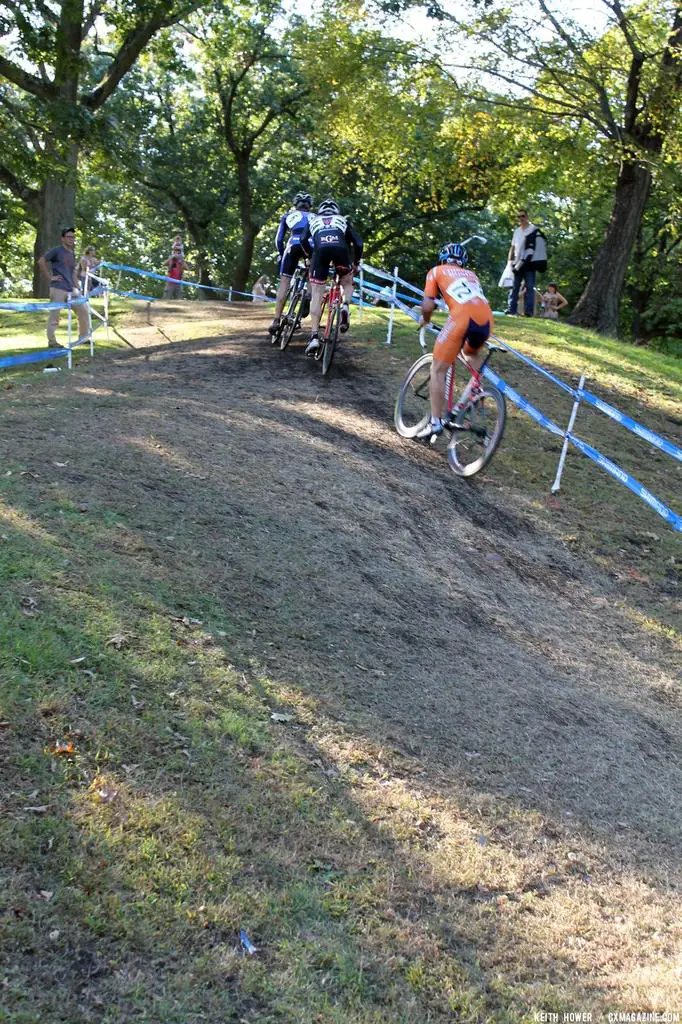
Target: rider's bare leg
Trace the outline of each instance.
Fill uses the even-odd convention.
[[[463,352],[468,362],[472,369],[478,372],[485,358],[485,346],[482,345],[476,348],[471,347],[468,342],[465,342]]]
[[[281,275],[276,296],[276,299],[274,315],[275,321],[280,319],[291,280],[291,276]]]
[[[320,284],[312,281],[311,285],[312,293],[310,314],[311,316],[311,333],[316,334],[319,330],[322,307],[322,301],[326,288],[326,284]]]
[[[351,301],[353,292],[353,277],[352,272],[342,279],[341,283],[344,295],[344,301],[346,305],[349,305]]]
[[[445,391],[447,370],[452,364],[446,361],[434,358],[432,362],[430,377],[430,391],[432,419],[437,420],[442,419],[445,409]]]

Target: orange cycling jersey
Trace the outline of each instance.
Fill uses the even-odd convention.
[[[484,295],[477,277],[473,272],[455,265],[444,264],[432,268],[427,275],[424,293],[425,298],[436,300],[440,293],[448,307],[449,313],[448,319],[437,337],[433,352],[434,358],[453,363],[466,340],[472,349],[479,348],[490,335],[493,327],[493,319],[490,307]]]

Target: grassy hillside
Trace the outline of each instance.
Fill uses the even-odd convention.
[[[679,538],[645,506],[577,454],[570,457],[560,498],[549,497],[559,444],[514,410],[502,448],[482,480],[457,481],[439,453],[399,440],[391,429],[391,395],[417,350],[414,329],[401,325],[394,349],[382,347],[379,312],[357,324],[328,386],[297,346],[282,354],[265,340],[266,312],[234,309],[222,327],[189,303],[147,325],[145,313],[127,312],[118,328],[144,355],[126,348],[53,378],[29,370],[0,384],[0,756],[3,812],[0,822],[0,1020],[9,1024],[199,1024],[294,1022],[298,1024],[532,1024],[538,1012],[675,1011],[682,1001],[679,967],[680,729]],[[682,378],[675,364],[557,326],[504,323],[505,336],[568,378],[585,369],[598,392],[678,442]],[[679,507],[679,467],[653,457],[644,443],[584,411],[577,430]],[[562,423],[571,405],[508,356],[497,359],[500,373]],[[257,949],[251,955],[239,940],[243,928]]]
[[[638,611],[679,630],[682,618],[680,534],[675,532],[643,502],[576,450],[570,447],[558,496],[550,495],[562,442],[541,428],[508,401],[511,418],[501,449],[486,472],[486,481],[551,529],[560,540],[623,583],[623,597],[632,600]],[[583,330],[548,321],[498,318],[496,330],[502,338],[574,387],[584,372],[588,389],[654,431],[682,447],[682,360],[643,348],[623,344]],[[597,411],[583,405],[578,412],[574,432],[634,476],[660,499],[682,515],[682,466]],[[355,326],[356,335],[375,344],[372,366],[390,372],[396,384],[419,352],[416,326],[399,317],[391,350],[384,345],[387,315],[372,313]],[[560,426],[567,426],[573,399],[511,355],[497,353],[492,364],[499,374]]]

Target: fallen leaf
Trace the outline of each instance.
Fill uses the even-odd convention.
[[[112,803],[118,795],[119,791],[107,783],[99,788],[95,789],[95,794],[102,803]]]
[[[42,814],[46,813],[48,811],[49,805],[40,805],[38,806],[28,806],[24,808],[24,810],[31,813]]]
[[[40,897],[47,901],[51,900],[55,892],[48,890],[40,890],[39,893]]]
[[[64,462],[54,461],[53,464],[55,466],[61,468],[68,466],[68,461]]]
[[[274,712],[276,713],[272,713],[270,717],[272,721],[280,723],[287,723],[291,722],[295,720],[295,716],[290,714],[284,714]]]
[[[49,752],[54,755],[59,755],[72,754],[74,751],[74,747],[72,741],[57,741],[49,748]]]
[[[54,942],[58,939],[60,935],[60,931],[58,929],[54,929],[49,932],[49,939]]]
[[[129,640],[126,635],[122,634],[115,634],[107,640],[107,644],[116,648],[114,649],[120,650],[125,647],[129,645]]]
[[[0,721],[0,729],[9,728],[10,726],[10,722],[8,721]]]
[[[145,702],[136,699],[134,695],[131,695],[132,704],[135,710],[142,710],[145,706]]]
[[[81,663],[85,661],[87,657],[83,656],[82,656],[77,658],[70,660],[69,664],[72,665],[76,665]]]
[[[28,617],[35,617],[38,613],[38,601],[32,597],[27,596],[20,599],[20,603],[21,613]]]

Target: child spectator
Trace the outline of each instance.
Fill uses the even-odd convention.
[[[179,282],[183,279],[185,264],[182,246],[174,243],[172,254],[170,258],[167,262],[167,276],[173,280],[167,282],[163,297],[166,299],[181,299],[182,287]]]
[[[252,292],[253,300],[255,302],[266,302],[267,290],[270,286],[270,279],[265,275],[260,276],[254,284]]]
[[[78,269],[79,280],[82,294],[86,293],[86,274],[88,270],[93,271],[98,267],[101,261],[96,253],[96,248],[93,244],[85,248],[84,252],[79,261]]]
[[[546,292],[542,295],[541,299],[544,309],[542,316],[548,319],[555,320],[559,320],[559,310],[567,306],[568,302],[562,294],[558,292],[558,287],[556,283],[548,283]]]

